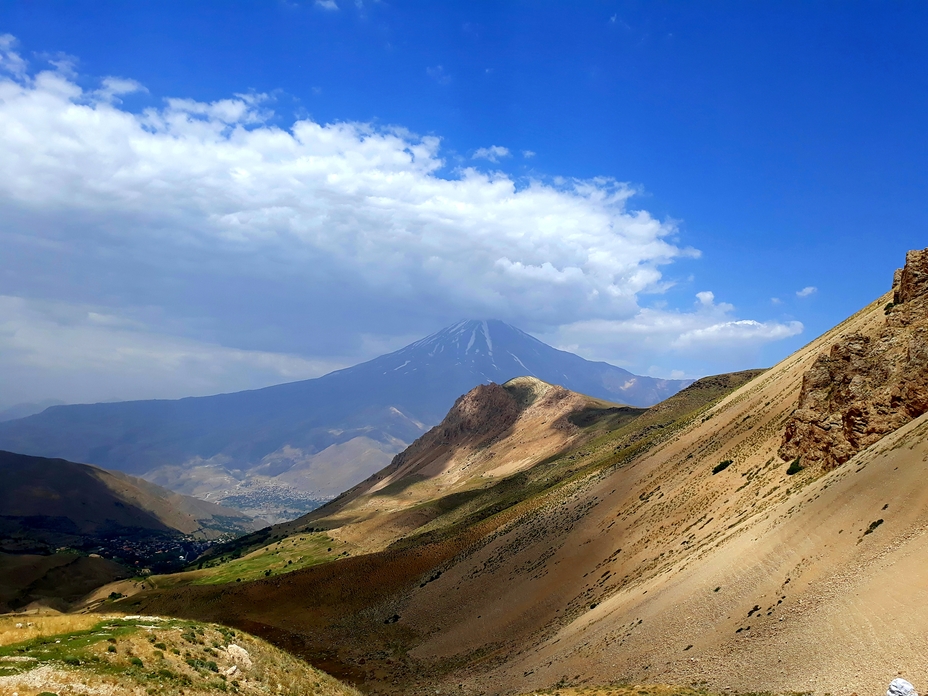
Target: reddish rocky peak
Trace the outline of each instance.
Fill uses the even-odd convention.
[[[905,266],[897,272],[894,284],[894,303],[898,305],[908,302],[916,298],[928,296],[928,249],[912,250],[907,252]]]
[[[894,279],[894,302],[886,306],[886,320],[880,332],[872,336],[857,334],[847,336],[824,351],[804,375],[798,406],[787,422],[779,455],[786,460],[800,456],[804,465],[816,465],[826,470],[839,466],[859,452],[928,410],[928,259],[928,249],[907,252],[905,268],[896,271]]]

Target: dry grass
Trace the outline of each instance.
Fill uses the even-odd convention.
[[[218,625],[153,617],[88,615],[26,616],[18,615],[0,617],[4,640],[0,645],[0,691],[1,695],[36,696],[44,692],[92,696],[171,696],[182,693],[206,695],[233,694],[252,695],[272,693],[287,696],[358,696],[356,691],[290,655],[253,636]]]
[[[87,630],[101,621],[99,616],[89,615],[49,613],[40,615],[30,614],[16,614],[0,615],[0,646],[5,646],[30,640],[41,637]]]

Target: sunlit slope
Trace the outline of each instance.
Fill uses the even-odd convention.
[[[604,680],[643,672],[649,679],[660,674],[660,664],[603,663],[603,653],[586,644],[585,616],[598,617],[617,635],[615,650],[621,652],[624,635],[645,634],[637,606],[603,615],[603,602],[616,593],[642,593],[661,578],[695,567],[715,548],[738,536],[743,522],[785,500],[809,481],[810,471],[788,477],[786,464],[775,454],[781,443],[783,424],[795,405],[805,370],[825,347],[849,333],[879,330],[885,297],[726,398],[690,424],[645,453],[607,473],[589,477],[533,513],[522,518],[473,555],[445,571],[441,579],[412,596],[403,616],[431,638],[411,653],[422,660],[455,659],[492,647],[506,667],[491,670],[486,683],[503,684],[514,690],[519,682],[546,687],[565,674],[592,672]],[[674,652],[662,642],[662,634],[649,634],[648,645],[654,645],[666,664]],[[657,612],[675,616],[677,599],[658,605]],[[550,653],[526,651],[528,645],[546,646],[551,641]],[[712,470],[729,459],[733,463],[715,475]],[[658,602],[652,587],[647,600]]]
[[[498,482],[594,437],[601,422],[622,423],[635,421],[646,409],[622,406],[585,396],[531,377],[520,377],[501,384],[480,385],[460,398],[442,422],[410,446],[388,466],[323,508],[294,523],[325,526],[333,536],[367,551],[378,551],[394,540],[423,528],[440,526],[438,519],[490,489]]]

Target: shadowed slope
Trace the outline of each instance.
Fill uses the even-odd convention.
[[[43,543],[54,544],[69,536],[104,536],[110,534],[136,533],[142,530],[160,533],[179,533],[213,538],[224,532],[252,531],[257,527],[253,520],[240,513],[217,505],[183,496],[130,476],[64,460],[33,457],[0,451],[0,524],[14,537],[23,535],[24,542],[49,538]],[[62,539],[52,539],[57,531]]]
[[[211,540],[225,533],[239,533],[255,530],[255,522],[238,512],[176,494],[130,476],[112,473],[84,464],[0,452],[0,611],[20,608],[36,601],[62,610],[99,586],[131,575],[125,565],[87,553],[104,546],[109,552],[127,546],[156,551],[188,536]],[[62,546],[83,551],[57,552]]]

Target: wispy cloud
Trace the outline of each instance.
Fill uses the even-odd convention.
[[[451,76],[447,73],[442,65],[435,66],[426,68],[426,74],[441,85],[445,85],[451,83]]]
[[[810,296],[816,293],[818,289],[814,286],[807,286],[800,290],[795,293],[797,297],[802,298]]]
[[[148,92],[146,88],[135,80],[112,77],[107,77],[102,80],[101,87],[92,93],[99,100],[111,103],[117,103],[121,101],[120,97],[124,95],[136,92]]]
[[[0,37],[0,71],[19,77],[26,75],[27,66],[26,62],[17,51],[18,42],[16,38],[9,34],[2,34]]]
[[[510,151],[505,147],[495,145],[485,148],[480,148],[474,152],[471,159],[485,159],[495,163],[502,159],[510,156]]]
[[[315,0],[315,6],[316,6],[322,9],[331,11],[334,10],[338,10],[339,8],[335,0]]]
[[[523,149],[522,154],[524,158],[528,159],[532,158],[536,156],[536,152],[535,152],[531,150],[524,150]]]

